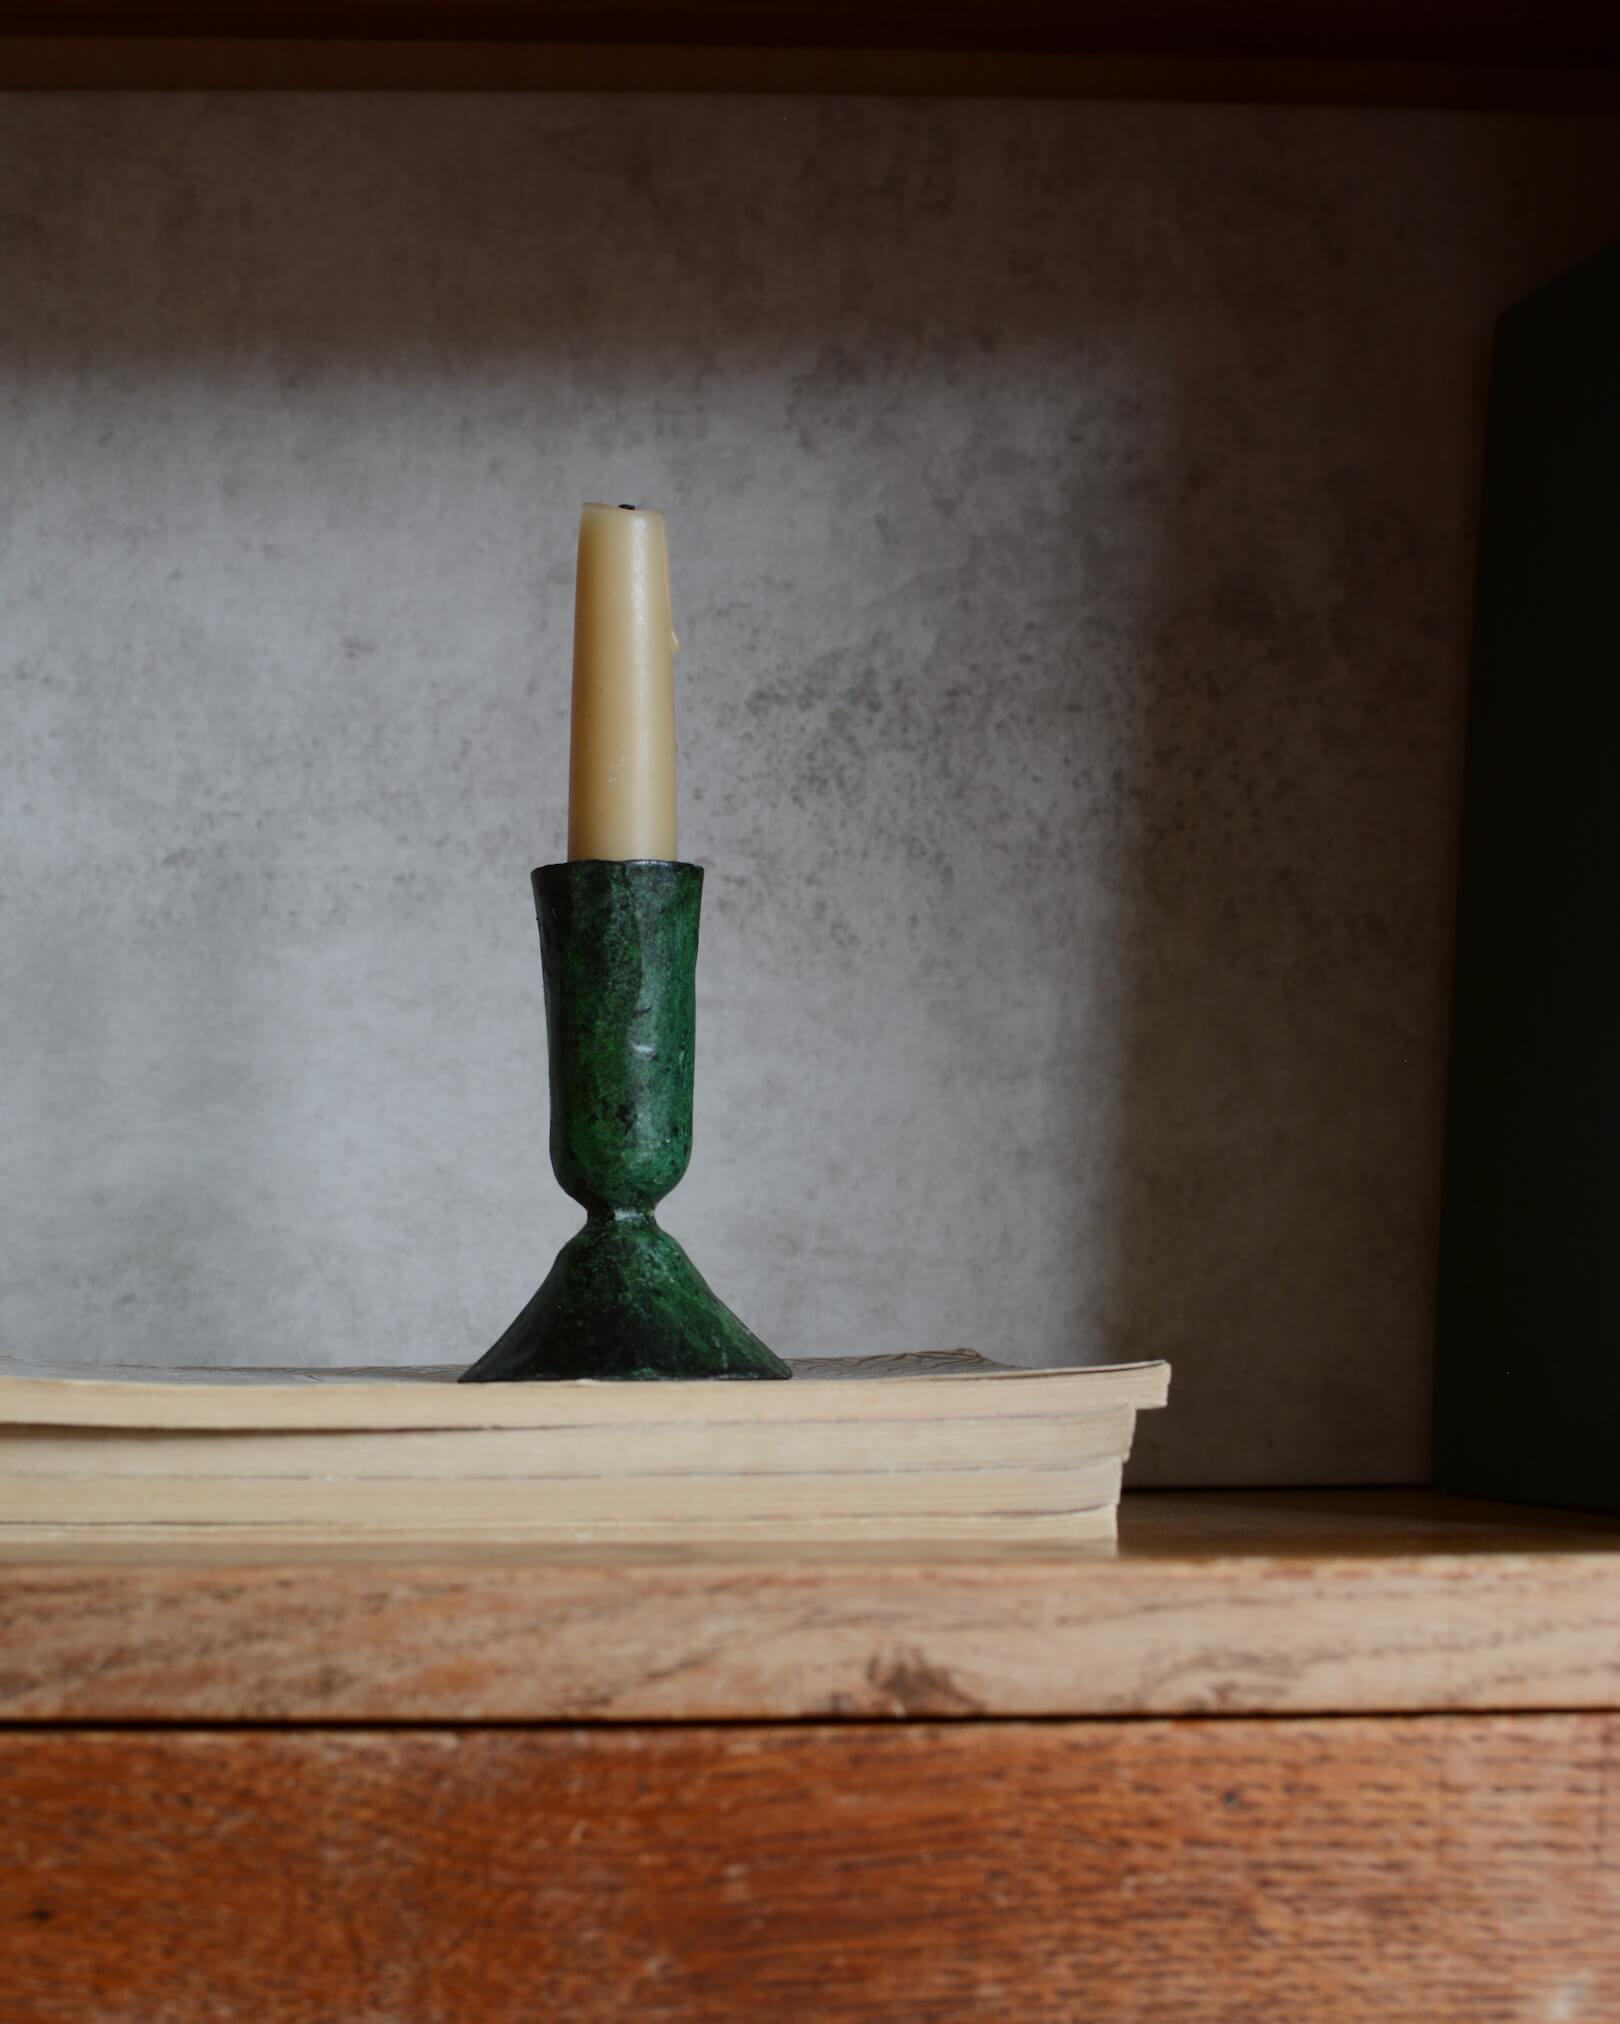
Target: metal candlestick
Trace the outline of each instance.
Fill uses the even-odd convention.
[[[491,1349],[463,1375],[463,1382],[576,1379],[788,1378],[791,1371],[712,1292],[677,1241],[659,1227],[651,1212],[685,1174],[691,1152],[695,1025],[695,973],[703,873],[696,865],[658,860],[581,860],[537,868],[532,874],[541,938],[551,1091],[550,1155],[557,1181],[587,1212],[585,1227],[564,1246],[538,1292]]]

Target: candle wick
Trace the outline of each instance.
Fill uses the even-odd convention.
[[[633,504],[627,504],[620,502],[620,510],[633,511],[637,510]]]

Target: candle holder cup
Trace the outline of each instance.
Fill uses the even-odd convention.
[[[791,1371],[713,1293],[677,1241],[658,1226],[652,1211],[685,1174],[691,1152],[695,1025],[695,973],[703,872],[696,865],[662,860],[580,860],[538,868],[532,875],[541,939],[551,1091],[550,1156],[559,1185],[586,1210],[586,1224],[562,1249],[543,1285],[492,1348],[464,1374],[462,1382],[595,1378],[624,1380],[788,1378]]]

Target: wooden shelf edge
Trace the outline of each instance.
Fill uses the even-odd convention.
[[[1620,1721],[1578,1716],[1399,1721],[985,1724],[735,1730],[51,1733],[0,1735],[0,1907],[8,2020],[411,2018],[609,2024],[640,2018],[719,2024],[776,2013],[826,2024],[1114,2023],[1252,2018],[1450,2024],[1620,2017],[1620,1836],[1612,1804]]]
[[[1620,69],[1612,65],[1543,65],[1045,50],[486,40],[0,35],[0,91],[441,91],[825,94],[1269,103],[1611,113],[1620,110]]]
[[[531,1723],[1550,1711],[1620,1709],[1620,1533],[1612,1524],[1451,1504],[1426,1493],[1230,1493],[1133,1496],[1119,1555],[969,1557],[965,1552],[703,1556],[621,1550],[292,1554],[17,1553],[0,1567],[0,1721]]]

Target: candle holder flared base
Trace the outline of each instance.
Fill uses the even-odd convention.
[[[787,1375],[786,1367],[712,1292],[679,1243],[646,1214],[594,1216],[563,1248],[545,1282],[502,1337],[466,1375],[466,1381],[591,1378],[621,1380],[774,1378]]]
[[[659,860],[581,860],[540,868],[532,874],[541,936],[550,1068],[552,1165],[561,1186],[587,1210],[587,1223],[563,1248],[539,1290],[493,1347],[463,1375],[462,1382],[786,1378],[792,1373],[713,1293],[677,1241],[658,1226],[651,1211],[683,1175],[690,1156],[695,1026],[695,975],[702,874],[697,866]]]

